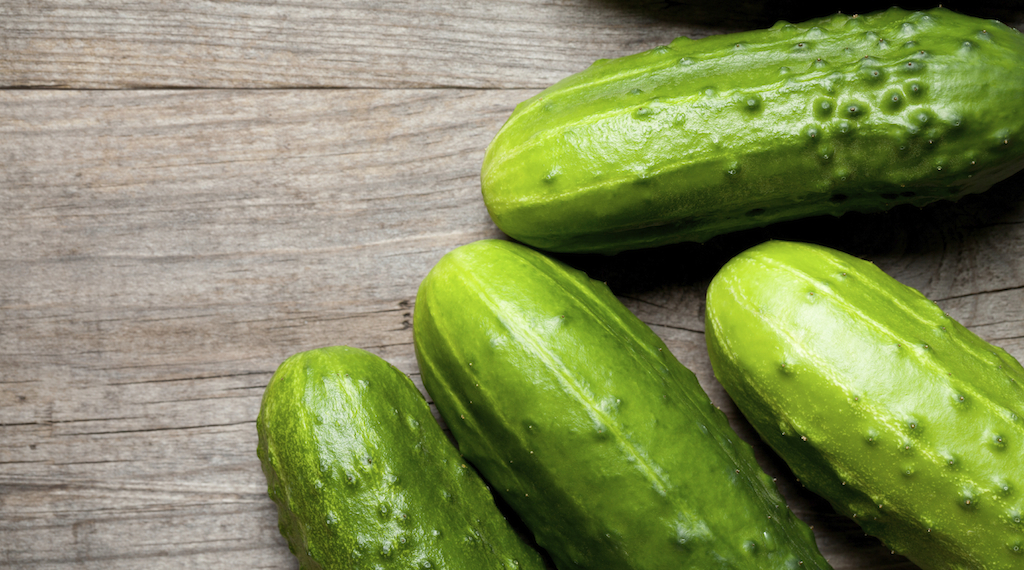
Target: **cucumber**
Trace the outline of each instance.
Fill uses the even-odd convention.
[[[769,29],[695,39],[680,38],[661,48],[617,59],[600,61],[520,104],[487,148],[481,174],[483,199],[496,225],[512,238],[548,251],[609,253],[676,242],[702,242],[720,234],[808,216],[879,211],[904,203],[918,205],[980,192],[1024,167],[1024,35],[1000,23],[960,15],[943,8],[914,13],[895,8],[862,16],[837,15],[796,25],[780,22]]]
[[[675,359],[661,340],[615,298],[607,286],[526,247],[506,241],[486,240],[462,246],[444,256],[420,285],[414,316],[414,345],[424,384],[464,454],[523,520],[560,569],[647,570],[673,568],[728,569],[830,568],[817,550],[811,530],[788,510],[772,481],[756,464],[751,448],[734,434],[722,412],[714,407],[693,374]]]
[[[488,489],[443,433],[418,390],[406,376],[373,353],[341,345],[298,353],[282,363],[265,390],[257,420],[259,458],[268,482],[268,493],[278,507],[280,529],[303,569],[478,569],[541,570],[545,567],[536,551],[522,541],[498,510]]]
[[[901,284],[870,263],[825,247],[773,240],[750,249],[728,262],[713,279],[707,292],[706,339],[715,375],[764,440],[785,460],[805,487],[825,497],[839,513],[853,517],[864,529],[926,570],[1007,570],[1024,568],[1024,369],[1012,356],[968,331],[913,288]]]

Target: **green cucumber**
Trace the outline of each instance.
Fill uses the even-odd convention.
[[[864,529],[926,570],[1007,570],[1024,568],[1024,369],[1013,357],[967,330],[914,289],[901,284],[870,263],[824,247],[772,240],[750,249],[728,262],[712,280],[707,294],[706,339],[715,375],[760,435],[787,462],[802,483],[831,502],[839,513],[853,517]]]
[[[916,13],[896,9],[860,16],[837,15],[794,25],[782,21],[769,29],[695,39],[683,38],[645,53],[598,62],[519,105],[487,149],[481,173],[483,198],[496,225],[512,238],[549,251],[607,253],[684,241],[701,242],[719,234],[807,216],[879,211],[904,203],[918,205],[980,192],[1024,167],[1024,35],[998,22],[963,16],[942,8]]]
[[[545,567],[536,551],[524,543],[499,512],[487,487],[446,438],[415,385],[405,375],[372,353],[349,347],[330,347],[299,353],[283,362],[266,388],[257,420],[258,455],[269,486],[268,494],[278,506],[280,530],[304,570],[377,569],[474,569],[541,570]]]
[[[464,455],[517,512],[560,569],[647,570],[673,568],[734,569],[830,568],[817,550],[811,530],[788,510],[770,477],[760,470],[750,447],[733,432],[723,413],[713,405],[693,374],[675,359],[661,340],[619,302],[606,285],[520,244],[486,239],[463,246],[445,255],[420,285],[414,316],[414,344],[424,383]]]

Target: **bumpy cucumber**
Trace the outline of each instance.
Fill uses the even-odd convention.
[[[331,347],[300,353],[283,362],[266,388],[257,421],[259,439],[258,454],[269,485],[269,495],[279,507],[279,527],[304,570],[341,569],[544,569],[538,554],[518,537],[495,506],[492,495],[443,434],[419,391],[406,376],[375,355],[351,347]]]
[[[829,500],[838,512],[853,517],[866,530],[925,569],[1002,570],[1024,569],[1024,369],[1014,358],[968,331],[917,291],[894,280],[871,263],[819,246],[773,240],[748,250],[727,263],[711,283],[707,294],[706,337],[714,373],[765,441],[774,448],[806,486]]]
[[[443,257],[420,285],[414,317],[415,350],[425,385],[464,454],[522,518],[561,569],[647,570],[671,568],[735,569],[830,568],[817,550],[812,533],[784,504],[771,479],[757,465],[750,447],[739,439],[689,371],[672,356],[662,341],[618,301],[605,285],[521,245],[488,239],[458,248]]]
[[[769,29],[690,40],[685,37],[652,51],[613,60],[603,60],[520,104],[489,146],[482,169],[482,191],[487,208],[498,227],[517,240],[546,250],[607,253],[682,241],[701,242],[719,234],[805,216],[880,211],[902,203],[920,205],[982,191],[1024,167],[1024,35],[1000,23],[960,15],[944,9],[912,13],[895,9],[862,16],[837,15],[796,25],[781,22]]]

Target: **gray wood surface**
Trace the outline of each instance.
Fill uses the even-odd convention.
[[[479,169],[485,147],[517,103],[600,57],[613,57],[665,43],[678,35],[699,36],[830,13],[756,3],[717,7],[712,3],[561,0],[370,2],[168,2],[7,0],[0,10],[0,568],[298,568],[276,528],[276,517],[256,455],[255,419],[263,389],[277,365],[292,352],[343,343],[376,352],[419,381],[410,326],[418,283],[445,251],[474,240],[499,236],[479,198]],[[704,246],[682,245],[611,257],[561,256],[610,284],[630,309],[651,325],[729,415],[801,518],[813,524],[821,549],[836,568],[914,569],[800,487],[738,414],[714,379],[703,345],[703,294],[708,281],[728,257],[768,237],[815,241],[870,258],[902,281],[919,289],[978,334],[1024,360],[1024,178],[1018,175],[984,194],[924,208],[794,222],[716,239]],[[963,9],[1015,23],[1024,21],[1019,4],[980,2]]]

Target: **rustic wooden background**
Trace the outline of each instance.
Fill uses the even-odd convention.
[[[499,236],[479,199],[479,169],[485,147],[517,103],[598,58],[619,56],[664,44],[679,35],[697,37],[842,12],[866,12],[883,4],[770,2],[562,0],[268,1],[0,0],[0,567],[23,569],[298,568],[281,537],[256,456],[255,419],[263,390],[277,365],[291,353],[324,345],[347,344],[371,350],[419,380],[410,327],[418,283],[444,252],[472,240]],[[612,257],[562,256],[608,282],[697,375],[775,476],[797,514],[814,526],[821,549],[837,569],[913,569],[800,487],[737,414],[713,378],[703,344],[702,300],[706,284],[726,258],[768,237],[816,241],[868,257],[905,283],[918,288],[983,337],[1024,360],[1024,178],[1017,176],[982,195],[929,207],[790,223],[713,240]],[[1018,26],[1024,21],[1022,3],[979,0],[949,7]]]

